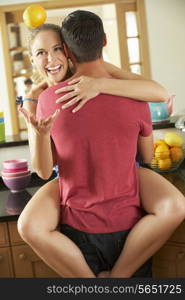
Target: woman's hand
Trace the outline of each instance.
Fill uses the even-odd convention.
[[[59,114],[60,110],[58,109],[51,115],[47,118],[40,118],[37,120],[35,115],[31,113],[29,113],[26,109],[22,108],[19,108],[19,111],[22,113],[27,124],[27,125],[29,124],[37,134],[41,135],[45,135],[50,134],[50,131],[55,120]]]
[[[72,112],[76,112],[84,106],[86,102],[93,98],[97,96],[100,92],[99,88],[100,78],[95,78],[84,76],[80,76],[68,82],[68,86],[66,86],[62,88],[55,91],[56,95],[62,92],[68,92],[63,96],[57,99],[55,103],[60,103],[65,101],[69,99],[72,99],[66,103],[62,106],[62,110],[69,107],[79,102],[79,103],[72,111]]]

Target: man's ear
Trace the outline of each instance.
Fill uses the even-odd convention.
[[[68,46],[64,43],[63,44],[64,53],[67,59],[68,57],[69,59],[69,50]]]
[[[104,37],[103,46],[106,46],[107,44],[107,38],[105,33]]]

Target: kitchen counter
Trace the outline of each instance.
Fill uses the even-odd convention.
[[[53,173],[53,174],[49,180],[45,181],[40,178],[34,173],[32,173],[32,176],[31,181],[29,185],[26,189],[22,191],[17,193],[13,193],[9,190],[7,188],[4,184],[2,180],[2,178],[0,178],[0,222],[5,221],[17,220],[20,214],[24,207],[38,189],[44,184],[55,177],[55,173]],[[164,173],[163,176],[165,177],[173,184],[185,195],[185,161],[184,161],[180,168],[176,171],[169,173]]]
[[[32,173],[31,181],[28,187],[24,190],[16,193],[12,193],[4,184],[1,177],[0,178],[0,222],[7,221],[17,220],[21,212],[27,203],[38,189],[44,184],[55,177],[55,173],[53,173],[53,174],[49,180],[43,180],[40,178],[34,173]]]
[[[20,134],[10,136],[6,136],[5,141],[1,141],[0,144],[0,148],[9,147],[19,146],[24,145],[28,145],[28,142],[27,131],[23,131],[21,132],[20,133]]]

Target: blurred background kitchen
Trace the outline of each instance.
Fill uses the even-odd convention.
[[[29,59],[27,48],[27,39],[29,31],[22,19],[22,14],[25,8],[31,4],[38,3],[42,5],[46,10],[47,14],[47,18],[46,22],[53,23],[60,25],[64,17],[72,11],[80,8],[94,12],[102,18],[107,36],[108,42],[103,54],[105,60],[125,69],[140,74],[157,81],[166,87],[170,94],[176,94],[173,104],[173,111],[169,122],[159,122],[158,126],[154,126],[154,135],[160,136],[166,130],[177,131],[174,127],[174,123],[178,116],[185,115],[184,86],[185,84],[185,60],[184,56],[185,50],[185,41],[183,31],[185,24],[185,0],[93,0],[67,0],[39,1],[31,0],[27,3],[23,0],[0,0],[0,67],[1,71],[0,82],[0,131],[5,127],[5,137],[1,132],[0,149],[0,171],[3,160],[12,159],[12,153],[15,158],[25,158],[29,160],[29,153],[27,141],[27,132],[24,120],[18,112],[15,103],[16,96],[20,95],[24,96],[27,90],[31,87],[32,83],[39,80],[38,75],[32,68]]]

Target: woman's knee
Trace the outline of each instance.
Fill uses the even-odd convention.
[[[32,220],[26,219],[24,216],[20,215],[20,216],[17,223],[17,227],[19,234],[24,241],[28,243],[31,243],[35,241],[41,237],[41,234],[42,230],[37,223]]]
[[[185,218],[185,197],[180,193],[175,194],[177,195],[172,195],[170,196],[162,202],[161,207],[159,207],[160,213],[162,217],[165,217],[170,218],[171,222],[173,220],[177,220],[177,222],[180,222],[184,220]]]

